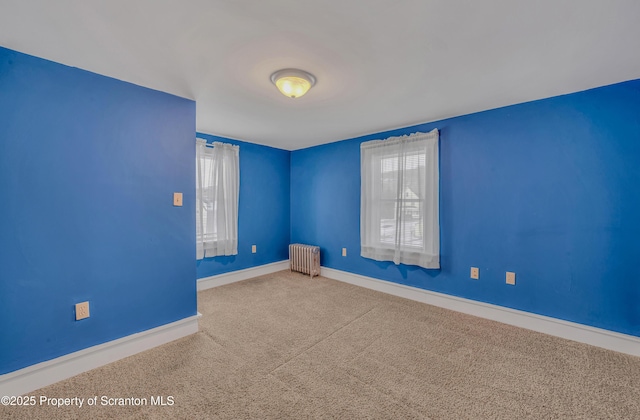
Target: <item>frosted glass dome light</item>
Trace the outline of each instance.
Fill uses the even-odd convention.
[[[316,78],[306,71],[295,69],[283,69],[273,73],[271,76],[271,80],[282,94],[291,98],[297,98],[303,96],[316,82]]]

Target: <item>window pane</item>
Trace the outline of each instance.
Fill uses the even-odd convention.
[[[401,244],[402,246],[419,247],[423,246],[422,214],[422,204],[417,201],[413,201],[405,200],[403,203],[403,210]]]
[[[381,202],[380,209],[380,242],[385,243],[391,244],[395,243],[396,225],[395,218],[396,205],[395,201],[385,201]]]
[[[399,239],[401,247],[423,247],[423,241],[422,203],[414,200],[402,200],[402,216],[400,224],[400,237]],[[387,244],[395,244],[397,231],[396,226],[396,203],[391,201],[381,202],[380,211],[380,242]]]
[[[418,153],[416,154],[412,154],[405,157],[405,170],[404,172],[402,198],[405,199],[423,199],[425,182],[424,178],[425,176],[425,153]]]
[[[397,197],[398,177],[398,157],[389,157],[380,159],[380,170],[381,178],[380,176],[381,184],[380,189],[381,199],[394,199]]]

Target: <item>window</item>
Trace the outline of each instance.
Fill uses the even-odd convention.
[[[196,225],[197,259],[223,255],[237,255],[238,229],[239,169],[239,146],[217,142],[208,145],[205,140],[196,139]]]
[[[438,149],[439,133],[437,129],[427,133],[416,133],[411,135],[361,143],[361,256],[380,261],[392,261],[396,264],[405,264],[416,265],[426,268],[439,268],[439,184]]]

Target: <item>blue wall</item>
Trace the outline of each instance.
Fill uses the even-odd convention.
[[[290,195],[290,152],[283,150],[210,135],[198,133],[198,137],[210,142],[217,141],[239,145],[240,171],[240,184],[238,224],[238,254],[234,256],[208,258],[197,261],[197,277],[201,278],[288,259]],[[251,251],[251,245],[256,245],[257,251],[254,255]]]
[[[291,241],[321,245],[323,266],[616,331],[640,336],[640,285],[637,274],[640,249],[640,94],[640,79],[569,95],[517,105],[291,152]],[[360,150],[360,142],[419,131],[426,132],[434,128],[440,129],[441,189],[441,270],[433,270],[378,262],[360,257]],[[516,286],[505,285],[505,271],[516,271]],[[470,280],[470,266],[480,267],[480,280]],[[348,247],[348,257],[341,257],[341,247]]]
[[[195,225],[195,102],[5,49],[0,49],[0,374],[191,316],[196,314]],[[74,303],[90,301],[91,318],[75,322]],[[184,207],[172,207],[172,194],[176,190],[185,194]]]

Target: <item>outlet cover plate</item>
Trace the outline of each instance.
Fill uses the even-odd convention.
[[[183,193],[178,192],[174,192],[173,195],[173,205],[176,206],[182,206],[183,204]]]
[[[506,272],[506,283],[510,285],[515,285],[515,272]]]
[[[89,302],[87,301],[85,302],[77,303],[75,306],[76,320],[80,320],[91,317],[90,316],[89,307]]]
[[[479,268],[475,267],[471,267],[470,274],[470,278],[475,279],[479,279]]]

